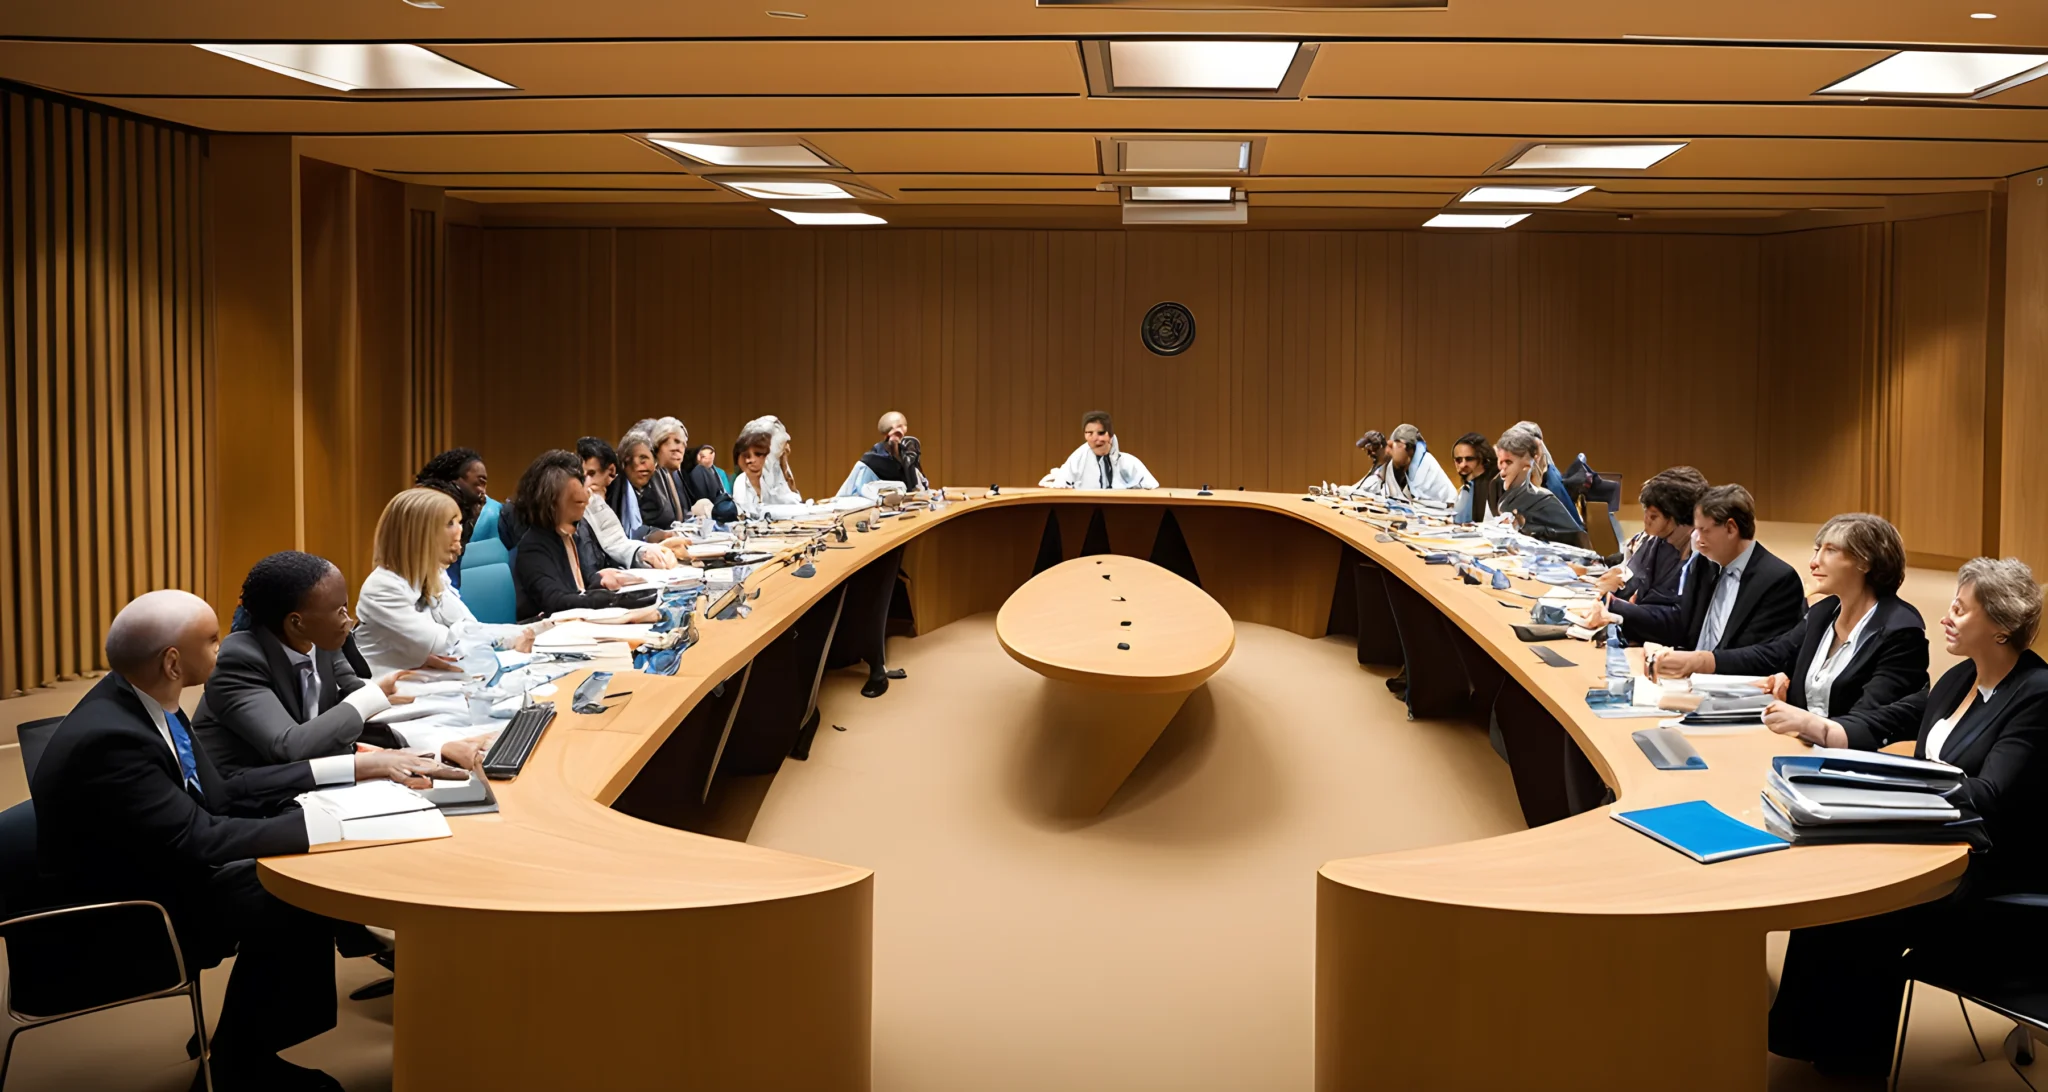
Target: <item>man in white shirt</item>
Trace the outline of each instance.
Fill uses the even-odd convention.
[[[590,500],[585,510],[585,522],[590,526],[606,555],[620,568],[673,568],[678,562],[665,548],[650,542],[637,542],[630,537],[606,500],[611,485],[619,471],[616,453],[608,443],[600,438],[587,436],[579,439],[576,446]]]
[[[396,751],[368,751],[320,765],[302,761],[220,774],[178,708],[184,689],[207,681],[221,640],[212,606],[185,592],[165,590],[146,593],[122,609],[110,626],[105,650],[113,671],[100,680],[53,734],[32,781],[40,870],[58,882],[65,897],[87,901],[150,900],[165,906],[193,972],[237,954],[213,1042],[216,1089],[340,1090],[331,1076],[282,1061],[276,1053],[331,1028],[335,1021],[334,946],[337,932],[357,928],[297,909],[269,894],[257,880],[254,858],[305,852],[311,845],[340,840],[339,822],[323,811],[296,808],[293,798],[322,782],[389,777],[423,788],[437,761]],[[82,938],[75,957],[81,974],[119,974],[124,968],[95,966],[93,938]]]
[[[1395,429],[1386,444],[1386,460],[1377,471],[1379,487],[1367,490],[1383,496],[1420,502],[1446,508],[1455,506],[1459,492],[1428,450],[1419,428],[1405,422]]]
[[[1137,457],[1122,451],[1113,430],[1110,413],[1096,409],[1083,415],[1084,442],[1061,466],[1052,468],[1039,484],[1043,487],[1087,490],[1110,489],[1155,489],[1160,485]]]

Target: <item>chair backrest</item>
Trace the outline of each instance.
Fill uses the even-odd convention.
[[[459,562],[465,581],[470,570],[491,565],[510,565],[510,552],[494,535],[487,539],[480,533],[465,547]]]
[[[502,504],[498,500],[487,498],[478,518],[472,538],[472,543],[487,539],[495,542],[498,536],[497,531]]]
[[[464,603],[478,620],[488,623],[510,624],[516,621],[516,597],[510,564],[498,564],[466,569],[460,595]]]
[[[21,751],[25,778],[32,783],[37,767],[50,739],[63,722],[64,717],[53,717],[24,722],[17,726],[17,738]]]
[[[1618,522],[1613,519],[1611,511],[1605,502],[1589,499],[1586,504],[1587,511],[1586,530],[1591,549],[1605,556],[1617,553],[1621,550]]]
[[[32,801],[25,800],[0,812],[0,917],[9,917],[39,907],[39,870],[37,856],[37,830]]]

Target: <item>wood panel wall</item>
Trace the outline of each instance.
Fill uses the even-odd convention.
[[[0,259],[7,263],[0,298],[0,338],[5,366],[0,442],[7,463],[0,485],[0,695],[101,669],[105,626],[122,602],[142,591],[166,586],[209,591],[215,538],[211,524],[212,334],[207,304],[206,143],[197,134],[0,88]]]
[[[1892,514],[1921,555],[1963,558],[1982,546],[1992,477],[1979,440],[1992,376],[1986,350],[1998,286],[1988,274],[1994,219],[1984,212],[1773,236],[1371,232],[781,231],[653,229],[450,229],[457,437],[484,452],[502,487],[539,451],[589,433],[615,439],[635,418],[672,412],[723,453],[745,419],[774,412],[792,427],[797,477],[808,493],[829,492],[872,438],[874,418],[890,407],[906,411],[939,478],[958,485],[1031,483],[1075,447],[1083,410],[1111,409],[1121,441],[1169,484],[1278,489],[1359,476],[1366,464],[1351,442],[1366,429],[1415,422],[1442,455],[1468,428],[1493,437],[1519,417],[1539,420],[1560,459],[1585,451],[1596,468],[1622,473],[1630,493],[1648,474],[1679,462],[1752,487],[1764,518],[1811,521],[1856,508]],[[1170,359],[1144,351],[1136,335],[1143,312],[1162,299],[1187,303],[1199,324],[1194,347]],[[1946,434],[1958,457],[1929,460]],[[554,398],[530,397],[534,382],[550,383]]]
[[[2048,375],[2048,174],[2035,173],[2008,180],[2003,396],[1999,408],[2002,416],[2000,532],[2001,553],[2026,559],[2040,577],[2048,577],[2048,507],[2034,490],[2041,482],[2035,469],[2048,463]]]

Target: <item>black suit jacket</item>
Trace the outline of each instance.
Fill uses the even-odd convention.
[[[529,527],[521,538],[514,568],[517,617],[524,619],[576,607],[608,607],[614,604],[614,593],[601,587],[600,575],[605,559],[593,533],[581,519],[575,525],[574,540],[585,591],[578,592],[576,576],[559,534],[552,528]]]
[[[1915,608],[1894,595],[1879,598],[1863,643],[1829,688],[1828,718],[1842,724],[1852,747],[1877,748],[1870,721],[1871,712],[1927,689],[1929,654],[1924,622]],[[1814,662],[1832,641],[1832,629],[1840,613],[1840,599],[1830,595],[1811,607],[1800,625],[1763,643],[1714,653],[1717,673],[1763,676],[1783,671],[1789,678],[1787,703],[1806,708],[1805,680]]]
[[[1986,895],[2015,891],[2048,893],[2048,765],[2048,666],[2037,653],[2027,651],[1986,702],[1977,696],[1946,738],[1939,760],[1961,768],[1966,776],[1961,787],[1949,798],[1982,816],[1993,845],[1989,853],[1972,862],[1966,885],[1971,894]],[[1933,687],[1871,712],[1868,721],[1871,743],[1879,746],[1905,738],[1916,738],[1915,756],[1926,758],[1928,736],[1936,721],[1951,715],[1976,685],[1976,664],[1966,660],[1947,671]]]
[[[1678,590],[1679,576],[1687,562],[1668,541],[1658,537],[1649,537],[1628,561],[1631,577],[1616,593],[1617,598],[1645,605],[1676,606],[1680,601]]]
[[[194,734],[203,740],[217,768],[230,774],[252,767],[351,753],[358,739],[379,746],[397,746],[397,740],[388,727],[367,724],[356,710],[341,699],[365,685],[343,651],[312,650],[321,682],[317,709],[307,715],[297,670],[277,636],[259,627],[229,634],[221,643],[217,662],[193,721]]]
[[[232,862],[262,856],[301,853],[309,849],[305,823],[292,798],[315,787],[311,767],[303,762],[250,768],[231,775],[217,769],[196,733],[193,742],[202,796],[187,789],[175,755],[130,684],[115,672],[98,681],[50,739],[31,785],[38,826],[38,865],[63,897],[94,900],[149,899],[164,904],[181,935],[199,943],[202,959],[217,959],[225,925],[205,913],[208,880],[215,869]]]
[[[1737,649],[1779,637],[1799,624],[1805,612],[1803,587],[1795,570],[1756,543],[1716,650]],[[1656,642],[1684,649],[1696,649],[1716,587],[1722,577],[1722,567],[1697,553],[1690,564],[1684,595],[1677,606],[1630,604],[1616,600],[1610,604],[1609,610],[1624,620],[1624,636],[1632,643]]]

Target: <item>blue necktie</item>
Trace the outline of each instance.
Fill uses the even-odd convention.
[[[203,788],[200,784],[192,742],[182,714],[177,711],[169,711],[166,715],[166,721],[185,783],[203,798]]]

